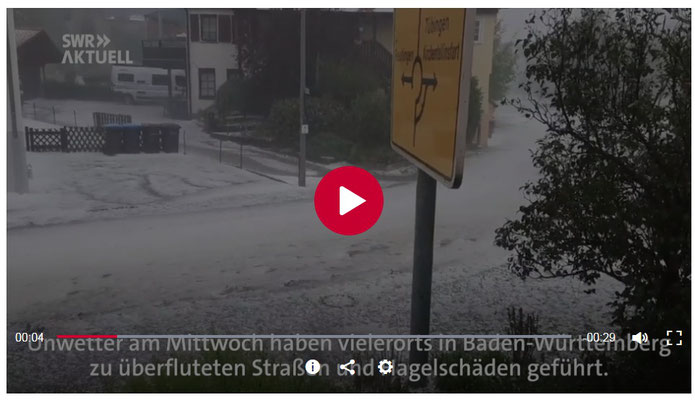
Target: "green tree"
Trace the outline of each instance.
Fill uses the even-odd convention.
[[[691,245],[690,227],[691,69],[691,10],[546,10],[530,18],[528,36],[518,42],[528,62],[526,69],[527,82],[520,85],[529,101],[514,100],[513,104],[520,112],[544,125],[547,133],[531,156],[541,176],[537,181],[527,183],[522,189],[529,203],[519,208],[519,218],[507,222],[497,230],[496,244],[512,251],[508,264],[519,276],[544,278],[575,277],[589,285],[606,276],[623,283],[613,302],[613,321],[627,332],[650,330],[658,337],[673,326],[690,327]]]
[[[381,88],[382,86],[377,73],[371,67],[353,61],[341,60],[330,60],[323,63],[320,67],[320,79],[317,86],[317,94],[335,99],[339,101],[348,107],[353,103],[358,96]]]

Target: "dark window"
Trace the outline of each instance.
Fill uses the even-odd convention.
[[[200,33],[199,16],[198,14],[191,14],[190,17],[190,30],[191,40],[192,42],[196,42],[200,40],[199,37]]]
[[[175,76],[175,84],[176,86],[185,87],[186,85],[186,77],[184,76]]]
[[[134,80],[134,74],[128,73],[119,73],[117,76],[118,81],[121,82],[133,82]]]
[[[480,20],[476,20],[475,22],[474,29],[474,42],[478,43],[482,42],[482,24]]]
[[[168,86],[168,77],[167,75],[159,74],[153,74],[152,77],[152,85],[167,86]]]
[[[226,72],[226,76],[227,80],[231,80],[232,79],[241,77],[241,71],[238,69],[227,69]]]
[[[215,68],[199,68],[199,99],[214,99],[216,91],[215,72]]]
[[[214,15],[200,15],[201,31],[201,40],[208,42],[218,42],[217,27],[217,17]]]
[[[232,34],[231,17],[228,15],[219,15],[218,20],[219,18],[219,41],[228,43],[232,42]]]

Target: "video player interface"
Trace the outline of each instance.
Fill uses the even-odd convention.
[[[631,9],[195,8],[7,9],[7,391],[36,393],[245,392],[583,393],[691,392],[691,9]]]

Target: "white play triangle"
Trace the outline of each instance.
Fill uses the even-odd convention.
[[[341,216],[351,211],[367,201],[346,188],[340,185],[339,190],[339,213]]]

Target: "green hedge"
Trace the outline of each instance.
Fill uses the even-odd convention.
[[[228,80],[218,89],[215,101],[215,108],[217,112],[222,115],[228,114],[234,112],[239,112],[243,114],[265,114],[267,111],[267,101],[257,80],[248,78],[237,77]]]
[[[307,97],[305,101],[305,107],[306,123],[310,124],[310,138],[328,135],[339,135],[345,122],[346,110],[340,102],[331,99]],[[299,131],[299,111],[298,98],[277,100],[271,107],[267,121],[262,131],[277,143],[283,145],[292,145],[296,144]]]
[[[306,99],[306,117],[310,130],[307,140],[308,157],[314,159],[329,157],[337,161],[381,162],[390,161],[396,157],[390,148],[390,96],[382,90],[373,90],[356,96],[349,107],[345,107],[339,100],[323,97],[311,97]],[[297,98],[278,100],[272,105],[267,122],[263,128],[263,132],[279,145],[297,148],[299,127],[299,112]]]
[[[390,96],[386,95],[384,91],[377,90],[358,95],[352,103],[350,111],[350,125],[346,134],[353,140],[361,145],[370,146],[389,145],[390,139],[390,123],[391,113]]]

